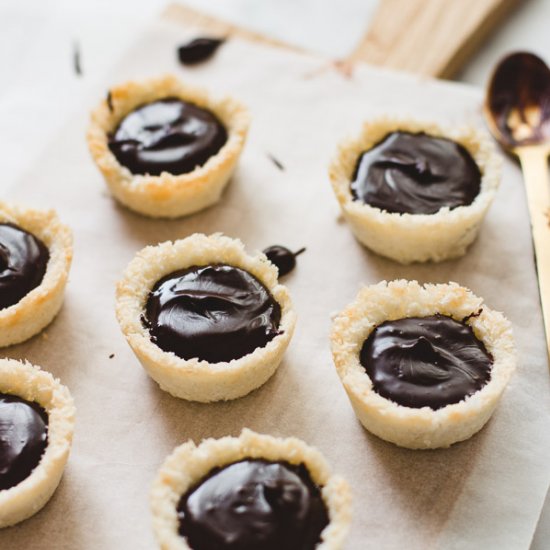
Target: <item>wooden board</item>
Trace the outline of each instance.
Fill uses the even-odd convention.
[[[519,2],[519,0],[380,0],[379,5],[363,38],[348,58],[352,61],[363,61],[372,64],[429,76],[449,78],[460,69],[488,35]],[[170,4],[164,12],[164,17],[189,25],[201,27],[213,33],[224,35],[232,35],[281,47],[299,49],[277,40],[232,24],[180,4]]]
[[[382,0],[365,36],[352,54],[351,58],[386,67],[431,76],[448,78],[455,74],[510,11],[519,4],[518,0]]]

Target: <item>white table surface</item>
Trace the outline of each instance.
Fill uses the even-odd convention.
[[[17,184],[17,180],[72,111],[82,102],[85,90],[99,80],[109,67],[135,38],[140,29],[163,8],[167,0],[0,0],[0,155],[2,167],[0,191]],[[377,4],[375,0],[233,0],[186,0],[187,4],[310,50],[335,57],[343,57],[352,48],[362,34],[369,17]],[[483,86],[491,69],[503,54],[518,49],[534,51],[550,62],[550,0],[523,0],[521,5],[484,46],[458,76],[460,81]],[[546,503],[531,550],[544,550],[550,547],[550,497]],[[74,74],[73,54],[76,43],[80,52],[82,76]]]

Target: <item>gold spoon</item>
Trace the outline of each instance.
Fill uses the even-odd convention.
[[[548,157],[550,153],[550,69],[541,59],[531,53],[519,52],[506,57],[497,65],[488,87],[484,107],[484,114],[490,130],[495,138],[504,148],[517,156],[521,163],[530,215],[541,302],[546,334],[547,353],[550,357],[550,182],[548,176]]]

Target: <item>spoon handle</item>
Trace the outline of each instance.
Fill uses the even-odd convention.
[[[528,146],[518,148],[516,152],[520,160],[524,177],[531,224],[542,310],[545,328],[547,351],[550,358],[550,183],[548,175],[548,155],[549,151],[547,146]]]

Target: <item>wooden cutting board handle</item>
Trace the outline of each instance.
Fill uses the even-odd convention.
[[[360,60],[372,64],[434,77],[450,77],[458,71],[488,35],[519,2],[519,0],[381,0],[366,34],[350,57],[353,60]]]
[[[381,0],[365,35],[348,59],[434,77],[450,77],[459,69],[487,36],[520,0]],[[171,4],[165,10],[164,17],[189,25],[203,28],[208,31],[220,35],[234,35],[251,40],[288,48],[292,46],[252,31],[233,25],[215,17],[179,4]]]

